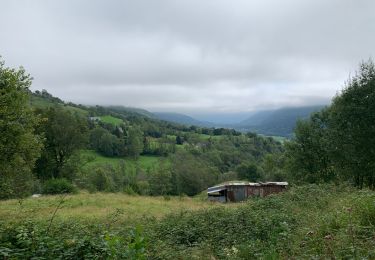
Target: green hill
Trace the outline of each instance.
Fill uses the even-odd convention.
[[[263,111],[256,113],[247,119],[234,126],[236,129],[240,129],[244,131],[250,131],[262,134],[269,136],[276,136],[291,137],[296,123],[298,119],[307,119],[311,113],[321,110],[325,106],[311,106],[307,107],[300,107],[282,108],[277,110]]]
[[[55,98],[56,99],[52,99],[32,94],[31,93],[30,98],[30,106],[31,106],[35,108],[40,108],[42,109],[52,107],[58,107],[72,112],[82,116],[88,116],[89,112],[85,109],[70,105],[65,103],[59,99]]]

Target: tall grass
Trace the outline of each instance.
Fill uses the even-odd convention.
[[[149,234],[153,241],[158,241],[150,246],[151,255],[161,259],[190,259],[186,256],[194,255],[198,258],[249,259],[282,259],[305,258],[322,259],[347,258],[374,259],[375,255],[375,193],[371,191],[359,191],[343,186],[338,187],[331,185],[320,186],[310,185],[309,186],[295,187],[283,194],[275,195],[262,199],[252,199],[240,207],[232,208],[214,208],[170,215],[154,225]]]
[[[254,198],[244,203],[230,204],[212,204],[202,200],[183,197],[156,198],[115,194],[87,194],[69,195],[62,199],[58,195],[20,201],[12,200],[0,202],[0,256],[11,259],[36,257],[47,258],[81,259],[85,258],[136,259],[319,259],[375,259],[375,192],[367,190],[360,191],[346,186],[322,185],[310,185],[298,187],[293,187],[287,192],[263,198]],[[60,207],[55,215],[56,207]]]
[[[212,207],[223,207],[224,205],[210,203],[205,201],[197,200],[187,197],[170,197],[166,198],[162,197],[136,196],[132,196],[121,193],[87,193],[82,191],[78,194],[65,196],[65,200],[63,206],[57,214],[56,219],[61,221],[72,220],[83,223],[88,222],[93,222],[100,223],[106,220],[107,216],[119,210],[123,213],[118,219],[119,223],[129,225],[144,224],[144,219],[150,217],[159,219],[173,212],[192,211]],[[61,197],[60,195],[51,195],[38,198],[31,198],[20,201],[14,200],[0,201],[0,220],[4,222],[22,221],[30,219],[40,222],[47,221],[59,202]]]

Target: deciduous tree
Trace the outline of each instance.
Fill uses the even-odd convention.
[[[88,129],[86,120],[70,112],[60,108],[50,108],[42,113],[43,123],[40,128],[39,131],[45,135],[45,147],[40,158],[37,162],[37,172],[39,177],[44,179],[53,178],[58,178],[63,177],[61,174],[61,169],[73,153],[86,145]]]
[[[15,69],[8,68],[4,66],[4,62],[0,60],[0,198],[20,197],[31,192],[33,179],[32,174],[32,169],[42,147],[40,137],[34,133],[34,129],[39,119],[32,112],[28,104],[29,96],[29,88],[31,84],[31,77],[27,74],[23,68]]]
[[[359,70],[356,75],[349,79],[345,87],[341,93],[334,98],[331,108],[331,115],[330,124],[331,134],[330,136],[333,142],[333,157],[336,167],[340,168],[345,177],[350,179],[360,188],[366,185],[375,188],[375,97],[375,66],[372,60],[361,64]]]

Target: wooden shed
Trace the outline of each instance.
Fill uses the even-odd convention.
[[[246,182],[229,182],[216,186],[208,188],[207,192],[209,201],[228,202],[236,202],[243,201],[250,197],[257,196],[262,197],[266,196],[270,194],[278,193],[284,191],[289,184],[286,182],[260,182],[256,183]]]

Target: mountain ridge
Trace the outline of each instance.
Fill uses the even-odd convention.
[[[262,134],[269,135],[275,135],[287,137],[291,137],[297,120],[302,119],[306,119],[314,112],[320,111],[326,105],[316,105],[314,106],[292,107],[286,107],[274,110],[268,110],[260,111],[251,116],[247,119],[235,125],[236,129],[244,131],[251,131]]]
[[[193,125],[207,127],[216,127],[231,128],[245,132],[251,131],[260,134],[273,136],[292,137],[294,128],[298,119],[307,119],[311,113],[318,111],[325,107],[324,105],[316,105],[314,106],[287,107],[271,110],[263,110],[252,113],[248,118],[237,123],[214,123],[206,121],[202,121],[190,116],[181,113],[167,112],[152,112],[158,119],[171,122],[188,125]]]
[[[193,125],[207,127],[214,127],[215,125],[214,123],[203,121],[201,121],[185,114],[173,112],[152,112],[158,119],[171,122],[182,124],[190,126]]]

